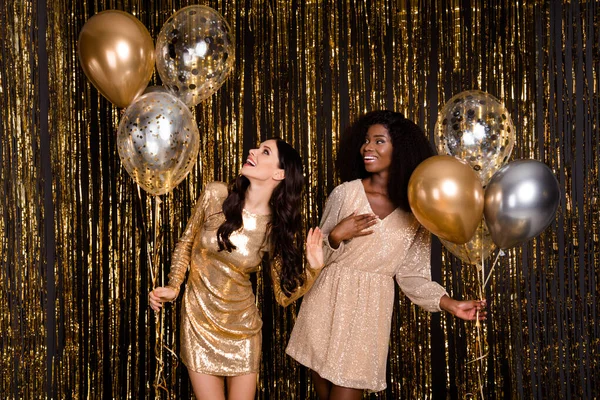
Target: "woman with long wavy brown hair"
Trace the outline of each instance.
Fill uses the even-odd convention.
[[[264,142],[256,149],[251,150],[238,178],[228,187],[222,182],[213,182],[207,185],[199,199],[184,233],[174,251],[168,286],[154,289],[149,295],[151,308],[159,312],[163,302],[175,301],[189,265],[189,274],[183,299],[182,318],[180,326],[181,358],[188,370],[196,399],[225,399],[225,382],[229,399],[253,399],[256,391],[257,373],[260,365],[262,320],[256,305],[249,274],[257,271],[266,253],[270,260],[270,272],[276,299],[281,305],[286,306],[308,291],[322,266],[321,234],[318,228],[309,231],[307,238],[307,258],[311,267],[305,269],[302,264],[301,215],[301,195],[303,183],[301,156],[288,144],[281,139],[271,139]]]

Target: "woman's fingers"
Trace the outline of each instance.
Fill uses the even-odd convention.
[[[487,311],[485,311],[485,306],[486,308],[487,304],[486,299],[477,301],[477,303],[476,307],[478,312],[478,316],[479,320],[485,320],[487,316]]]
[[[160,311],[161,306],[162,308],[162,303],[155,293],[156,289],[149,293],[149,299],[150,307],[156,312]]]
[[[315,269],[322,267],[323,261],[323,253],[322,249],[323,243],[322,233],[318,227],[310,229],[307,235],[306,246],[306,256],[311,268]]]
[[[322,234],[319,228],[315,227],[310,229],[307,235],[306,244],[312,246],[316,245],[320,245],[322,241]]]
[[[159,302],[161,301],[157,295],[156,297],[155,290],[154,290],[149,293],[149,298],[151,303],[154,302],[154,303]]]
[[[370,231],[366,231],[364,230],[376,224],[378,218],[374,213],[357,214],[355,211],[338,223],[334,229],[329,234],[330,243],[336,248],[342,240],[349,240],[355,237],[368,235],[374,232]]]
[[[162,303],[155,301],[151,300],[150,303],[150,307],[156,312],[160,311],[160,310],[162,307]]]
[[[313,228],[310,228],[306,238],[306,244],[308,245],[312,245],[314,241],[313,236]]]
[[[371,230],[366,230],[377,223],[377,216],[373,214],[361,214],[355,218],[355,228],[356,232],[354,233],[354,237],[366,236],[371,234],[375,231]]]
[[[149,294],[149,301],[151,308],[155,311],[160,311],[164,302],[171,301],[177,296],[172,288],[164,287],[159,287],[152,290]]]
[[[354,217],[355,219],[355,221],[369,221],[374,220],[378,217],[374,214],[370,213],[366,214],[361,214]]]
[[[355,217],[355,222],[357,230],[361,231],[374,225],[377,223],[377,216],[373,214],[362,214],[362,215]]]
[[[485,311],[486,304],[486,300],[472,300],[465,303],[465,310],[469,310],[471,315],[469,319],[473,320],[477,319],[481,320],[485,320],[487,316],[487,311]]]
[[[377,223],[377,219],[374,219],[369,221],[365,223],[364,222],[364,226],[363,229],[368,228],[376,224]]]
[[[317,227],[313,230],[311,240],[314,245],[318,245],[321,246],[322,244],[322,239],[323,241],[322,234],[320,228]]]

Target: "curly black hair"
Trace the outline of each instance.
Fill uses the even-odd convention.
[[[276,140],[279,157],[279,168],[283,169],[285,177],[276,187],[271,195],[270,204],[273,213],[269,228],[269,234],[271,246],[271,259],[279,258],[281,262],[281,270],[279,274],[281,290],[289,297],[296,288],[304,283],[305,279],[304,268],[302,262],[302,243],[301,197],[304,181],[301,157],[293,147],[279,138],[272,138]],[[242,213],[246,191],[250,183],[246,177],[240,175],[237,179],[230,184],[229,193],[222,206],[223,212],[226,219],[217,231],[219,250],[231,251],[236,248],[230,240],[230,234],[243,226]]]
[[[389,172],[388,195],[393,204],[405,211],[411,212],[408,200],[408,183],[411,175],[416,167],[425,159],[436,154],[436,152],[420,127],[400,113],[387,110],[376,110],[363,115],[344,131],[341,139],[336,162],[336,167],[342,182],[366,178],[369,174],[365,168],[360,149],[365,140],[366,135],[370,126],[379,124],[384,126],[389,134],[393,148],[392,161]]]

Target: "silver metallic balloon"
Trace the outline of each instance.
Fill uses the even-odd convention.
[[[235,58],[235,48],[234,41],[229,25],[219,13],[210,7],[199,5],[191,5],[178,11],[169,18],[163,26],[156,41],[156,65],[163,84],[167,87],[179,98],[190,107],[196,105],[216,92],[224,82],[233,67]]]
[[[553,220],[560,201],[560,189],[557,179],[548,166],[536,160],[518,160],[510,163],[501,168],[491,179],[485,191],[485,198],[484,215],[492,238],[498,247],[506,249],[528,240],[540,234]]]
[[[439,154],[445,154],[454,156],[468,163],[478,175],[483,185],[487,183],[493,174],[506,163],[512,151],[515,141],[515,130],[508,111],[500,101],[490,94],[477,90],[473,90],[460,93],[451,98],[444,106],[439,115],[435,130],[435,140]]]
[[[480,265],[496,248],[484,219],[482,219],[474,235],[467,243],[461,244],[454,243],[440,238],[441,243],[453,254],[467,264],[476,265]]]
[[[118,151],[123,165],[132,178],[146,191],[154,195],[160,195],[168,192],[180,183],[189,172],[196,162],[199,149],[200,136],[196,123],[191,112],[187,106],[170,93],[160,92],[150,92],[139,97],[127,108],[119,124],[117,141]]]

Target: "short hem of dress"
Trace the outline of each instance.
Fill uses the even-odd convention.
[[[182,362],[186,367],[187,369],[197,373],[202,374],[216,376],[231,377],[236,376],[240,376],[252,374],[258,374],[258,371],[249,371],[233,372],[217,371],[203,370],[198,368],[194,368],[190,367],[187,363],[182,360]]]
[[[385,390],[388,386],[385,384],[380,388],[375,389],[362,387],[344,385],[339,383],[336,383],[337,379],[333,378],[332,376],[327,374],[323,374],[311,365],[308,361],[304,360],[300,360],[301,357],[299,357],[295,354],[291,354],[287,350],[286,352],[289,356],[302,365],[317,373],[321,378],[325,379],[334,384],[338,386],[354,389],[364,390],[370,393],[376,393]]]

